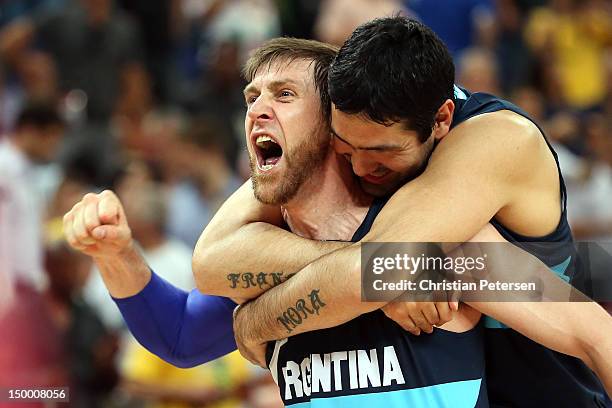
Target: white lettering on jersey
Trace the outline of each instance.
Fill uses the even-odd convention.
[[[342,375],[342,369],[348,370],[348,383],[350,389],[380,387],[405,384],[404,376],[394,346],[385,346],[382,351],[382,371],[379,359],[379,354],[376,349],[364,350],[341,351],[322,354],[312,354],[308,357],[304,358],[300,364],[293,361],[287,361],[285,366],[281,370],[285,384],[284,391],[285,401],[313,394],[343,390]]]

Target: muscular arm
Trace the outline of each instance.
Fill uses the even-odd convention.
[[[227,298],[203,295],[195,289],[188,293],[175,287],[155,274],[151,274],[151,279],[144,289],[132,296],[119,299],[114,299],[128,327],[138,342],[151,352],[169,363],[182,368],[192,367],[215,359],[236,349],[232,327],[232,314],[236,304]]]
[[[583,297],[581,301],[569,302],[483,302],[471,301],[465,302],[475,309],[498,320],[533,340],[549,348],[581,359],[592,368],[606,385],[608,392],[612,389],[612,341],[609,337],[612,327],[612,318],[603,308]],[[302,291],[297,277],[287,282],[282,287],[274,288],[257,299],[242,306],[235,316],[236,338],[240,340],[247,339],[252,343],[263,343],[284,338],[315,329],[333,327],[352,319],[354,314],[354,305],[336,303],[333,296],[325,297],[320,286],[306,292]],[[564,291],[575,293],[570,286],[542,266],[542,272],[549,273],[558,286],[556,293]],[[360,310],[372,311],[381,307],[385,303],[361,302]],[[344,298],[354,290],[350,286],[359,286],[360,282],[344,282],[347,291],[342,291],[338,294]],[[315,274],[311,283],[316,283],[317,278]],[[299,277],[310,276],[301,273]]]
[[[534,142],[532,135],[513,139],[508,135],[495,134],[500,126],[494,123],[492,129],[488,124],[480,131],[497,137],[492,140],[484,140],[472,129],[450,135],[447,144],[441,143],[423,175],[405,186],[390,200],[377,219],[371,231],[363,241],[402,242],[455,241],[463,242],[473,235],[497,213],[513,211],[512,204],[517,195],[527,192],[540,199],[529,179],[536,165],[532,162],[541,159],[541,140]],[[360,245],[352,245],[322,257],[307,266],[291,280],[271,290],[241,308],[236,315],[235,326],[237,339],[258,343],[278,339],[312,330],[336,326],[367,312],[377,309],[386,303],[361,303],[360,270]],[[592,340],[576,322],[567,322],[567,316],[578,318],[578,310],[589,310],[588,324],[595,324],[605,332],[611,321],[593,303],[575,304],[566,303],[559,309],[532,303],[524,303],[520,316],[554,314],[555,335],[550,335],[536,327],[524,326],[514,317],[512,303],[491,303],[481,307],[485,313],[489,314],[546,346],[581,358],[597,370],[602,379],[609,378],[609,365],[601,356],[612,351],[594,351]],[[544,265],[540,265],[538,272],[556,280],[563,290],[571,292],[571,288],[553,275]],[[510,131],[520,132],[523,125],[509,126]],[[553,164],[552,175],[556,178],[556,170]]]
[[[465,242],[481,230],[496,214],[515,211],[515,202],[528,193],[534,202],[541,199],[538,189],[551,190],[538,184],[552,185],[558,196],[558,176],[554,162],[540,134],[533,125],[513,114],[495,113],[473,118],[451,131],[436,148],[423,174],[405,185],[393,195],[377,217],[370,231],[361,242]],[[334,326],[352,319],[361,314],[379,308],[381,304],[361,303],[360,270],[360,247],[358,243],[324,256],[307,266],[282,289],[283,304],[274,309],[278,314],[265,321],[274,322],[276,318],[314,290],[319,290],[328,310],[307,321],[308,330]],[[281,289],[259,300],[264,303],[274,295],[274,301],[281,299]],[[549,178],[542,180],[532,174],[535,167],[543,174],[548,173]],[[561,203],[556,202],[557,211]]]
[[[305,239],[281,228],[284,223],[278,206],[265,205],[255,200],[250,179],[244,184],[223,204],[202,234],[195,248],[193,260],[193,270],[198,288],[202,293],[237,298],[251,299],[283,281],[319,257],[336,249],[344,247],[349,243],[335,242],[323,242]]]
[[[475,234],[520,191],[513,187],[523,181],[532,179],[528,164],[540,158],[542,138],[532,126],[523,122],[515,123],[501,134],[495,134],[501,128],[500,123],[477,119],[456,128],[438,145],[424,174],[407,184],[394,195],[377,218],[365,241],[408,242],[438,242],[443,241],[464,242]],[[254,197],[251,183],[247,182],[226,201],[203,233],[194,252],[193,269],[198,287],[203,293],[249,299],[254,298],[273,285],[257,285],[257,273],[271,281],[274,273],[293,274],[317,258],[348,245],[342,243],[320,242],[304,239],[279,228],[283,223],[279,208],[259,203]],[[345,261],[327,256],[326,260],[335,271]],[[497,118],[507,125],[509,118]],[[343,269],[340,274],[357,272]],[[327,290],[336,290],[334,283]],[[553,174],[557,177],[553,161]]]
[[[191,367],[213,360],[236,349],[232,327],[232,315],[235,303],[226,298],[204,295],[195,290],[189,293],[177,288],[151,272],[148,266],[136,249],[131,246],[113,258],[94,258],[107,288],[117,305],[129,329],[140,344],[167,362],[182,368]]]
[[[534,257],[516,247],[504,258],[494,256],[501,263],[512,259],[515,282],[527,282],[541,280],[545,289],[543,293],[544,302],[497,302],[465,301],[473,308],[498,320],[533,340],[549,348],[581,359],[594,370],[610,392],[612,388],[612,341],[609,337],[612,327],[612,317],[595,302],[590,301],[552,273],[548,268]],[[332,293],[324,290],[326,277],[333,276],[336,271],[325,269],[317,264],[320,260],[308,267],[313,269],[300,274],[280,287],[274,288],[257,299],[242,306],[236,314],[234,326],[237,341],[246,344],[253,344],[276,340],[317,329],[336,326],[356,317],[356,308],[365,313],[379,308],[385,303],[363,302],[355,294],[360,286],[360,280],[335,282],[340,289]],[[487,266],[496,270],[501,268],[490,261]],[[350,257],[346,256],[346,267],[351,268]],[[346,251],[340,250],[333,254],[341,257]],[[558,300],[571,298],[575,302],[559,302]],[[485,235],[486,241],[493,241],[490,235]],[[305,292],[303,286],[313,288]],[[337,297],[345,301],[338,302]],[[504,247],[505,252],[511,247]]]
[[[116,195],[109,190],[98,194],[88,194],[65,215],[63,225],[67,240],[73,248],[93,257],[109,292],[117,304],[129,328],[142,345],[165,360],[180,367],[188,367],[214,359],[235,349],[232,327],[232,315],[235,304],[228,299],[203,295],[194,290],[189,294],[164,281],[151,272],[141,255],[135,247],[123,208]]]

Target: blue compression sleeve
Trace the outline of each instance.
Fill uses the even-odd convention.
[[[184,368],[191,367],[213,360],[236,349],[233,331],[232,313],[237,304],[227,298],[205,295],[195,289],[188,293],[175,287],[152,272],[151,280],[140,293],[127,298],[114,299],[130,331],[141,345],[164,360],[176,366]]]

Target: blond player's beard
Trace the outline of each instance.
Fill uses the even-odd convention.
[[[294,198],[305,181],[315,172],[321,168],[330,149],[330,141],[329,132],[323,132],[319,127],[291,151],[283,152],[285,171],[281,174],[270,176],[256,172],[256,160],[253,155],[249,155],[251,174],[255,197],[264,204],[277,205],[284,205]]]

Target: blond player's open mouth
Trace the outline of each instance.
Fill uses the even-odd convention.
[[[282,158],[283,152],[282,148],[279,143],[270,136],[265,134],[260,134],[255,137],[253,143],[255,149],[257,160],[257,166],[260,171],[269,171],[278,165]]]

